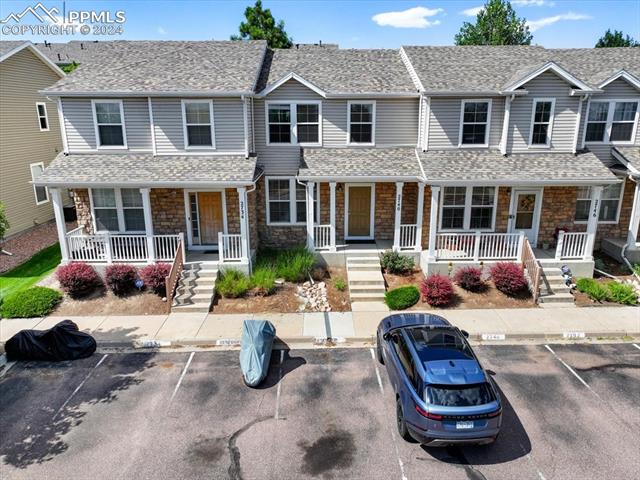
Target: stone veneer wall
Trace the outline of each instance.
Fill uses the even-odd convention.
[[[83,227],[85,233],[89,234],[93,234],[93,225],[91,207],[88,189],[73,189],[69,191],[72,193],[73,199],[77,214],[77,223],[78,227]]]
[[[255,192],[257,201],[256,205],[258,238],[260,246],[275,247],[285,247],[306,244],[306,225],[287,225],[281,226],[267,225],[265,179],[261,178],[257,183],[257,187]]]
[[[395,183],[377,183],[375,186],[375,208],[374,235],[376,240],[393,240],[394,236],[395,214],[395,200],[396,188]],[[403,198],[403,204],[405,203]]]
[[[154,188],[150,190],[150,200],[154,232],[156,234],[177,234],[184,231],[186,237],[186,231],[187,227],[186,222],[184,198],[184,193],[183,189],[176,189],[164,188],[156,189]]]
[[[257,208],[257,191],[252,191],[247,194],[248,210],[249,219],[250,239],[250,250],[257,250],[259,246],[258,225]]]
[[[237,190],[234,188],[229,188],[225,190],[225,197],[227,216],[227,233],[232,234],[240,234],[239,205],[239,196]]]

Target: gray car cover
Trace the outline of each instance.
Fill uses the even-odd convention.
[[[275,336],[275,328],[271,322],[263,320],[245,320],[243,323],[241,343],[240,359],[240,363],[245,383],[249,386],[254,387],[260,384],[267,375],[269,366],[270,358]]]

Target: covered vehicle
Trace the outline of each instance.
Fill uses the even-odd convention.
[[[5,350],[8,361],[21,360],[59,361],[80,359],[91,356],[96,351],[96,341],[92,336],[84,332],[79,331],[78,326],[70,320],[63,320],[50,329],[46,330],[22,330],[10,338],[5,344]]]
[[[258,386],[267,375],[269,366],[270,359],[275,337],[275,328],[271,322],[263,320],[245,320],[243,323],[241,343],[240,360],[240,364],[245,382],[248,386],[253,387]]]

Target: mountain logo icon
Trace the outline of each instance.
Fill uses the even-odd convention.
[[[56,16],[60,11],[55,7],[48,9],[41,4],[43,3],[39,3],[34,6],[29,6],[20,13],[10,13],[7,17],[0,21],[0,24],[5,24],[12,20],[18,24],[24,16],[30,13],[38,19],[42,23],[47,23],[49,22],[58,23],[60,19]]]

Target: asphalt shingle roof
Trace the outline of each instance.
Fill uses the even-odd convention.
[[[110,41],[79,41],[75,40],[64,43],[53,43],[49,42],[43,43],[34,43],[37,49],[55,63],[59,65],[64,64],[70,64],[74,62],[80,64],[88,62],[100,54],[103,50],[111,48]]]
[[[416,180],[421,178],[421,172],[414,147],[394,147],[392,148],[303,148],[302,153],[302,159],[298,175],[301,179],[318,180],[336,178],[349,178],[392,177],[398,180],[406,179]]]
[[[585,83],[595,87],[622,69],[640,78],[640,48],[562,49],[548,49],[538,46],[405,46],[404,49],[426,91],[433,92],[496,92],[501,91],[514,81],[552,61]]]
[[[640,146],[615,146],[614,149],[628,161],[636,170],[640,170]]]
[[[154,156],[150,154],[62,154],[58,155],[44,171],[37,181],[37,185],[86,186],[105,184],[116,184],[142,186],[158,186],[203,185],[223,183],[250,183],[254,181],[256,173],[256,157],[245,158],[243,155],[193,156],[178,155],[174,156]]]
[[[189,93],[194,92],[223,94],[252,92],[258,77],[266,47],[266,41],[105,41],[71,74],[47,89],[47,93],[92,92],[116,92],[124,94],[142,94],[149,92]]]
[[[418,152],[427,181],[437,183],[465,183],[478,182],[489,185],[509,185],[515,182],[536,182],[560,184],[610,182],[617,180],[615,176],[592,152],[585,151],[576,155],[570,153],[526,153],[503,156],[499,151],[475,150],[463,151],[446,150],[436,151]]]
[[[0,57],[3,56],[8,53],[12,50],[25,43],[27,42],[23,41],[0,41]]]
[[[399,50],[395,49],[344,49],[320,47],[308,47],[310,48],[269,50],[263,66],[257,90],[258,92],[272,85],[290,73],[295,73],[329,94],[405,93],[417,93],[417,90],[401,58]]]

